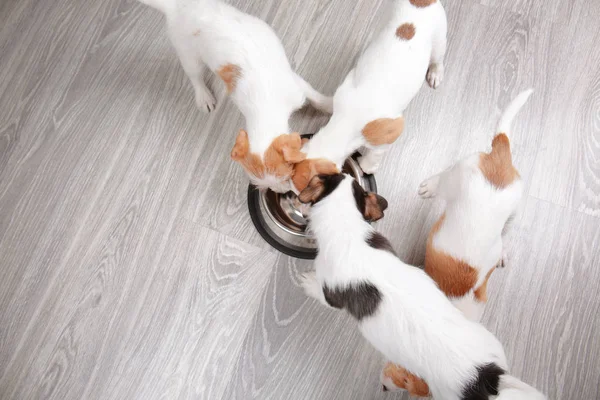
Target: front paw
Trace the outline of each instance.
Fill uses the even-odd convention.
[[[364,174],[374,174],[378,169],[380,165],[380,163],[378,162],[374,162],[367,157],[366,156],[362,156],[358,158],[358,162]]]
[[[419,196],[423,198],[431,198],[436,196],[439,183],[440,176],[436,175],[424,181],[420,185],[418,191]]]
[[[204,112],[209,113],[215,110],[216,106],[216,100],[213,95],[209,90],[203,90],[195,92],[195,99],[197,107],[199,110]]]
[[[300,283],[306,295],[315,299],[321,300],[323,293],[322,288],[317,279],[316,275],[316,271],[310,271],[300,275]]]
[[[443,64],[431,64],[428,70],[426,75],[426,79],[428,83],[431,88],[436,89],[441,83],[443,79],[444,75],[444,68]]]

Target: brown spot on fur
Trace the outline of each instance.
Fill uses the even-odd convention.
[[[487,287],[488,281],[495,268],[491,268],[481,285],[474,291],[474,295],[476,299],[480,302],[484,303],[487,302]]]
[[[400,117],[395,119],[387,118],[383,118],[372,121],[365,125],[362,131],[362,133],[368,143],[375,146],[393,143],[401,134],[404,128],[404,118]]]
[[[192,34],[194,36],[199,36],[201,34],[201,30],[199,29],[195,30]]]
[[[401,39],[405,40],[409,40],[413,38],[415,34],[415,26],[411,23],[404,23],[397,28],[396,32],[396,36]]]
[[[264,153],[264,163],[258,154],[250,152],[250,146],[247,132],[241,129],[231,153],[232,160],[240,162],[248,174],[261,178],[268,174],[272,174],[279,177],[290,177],[294,171],[293,164],[305,159],[306,155],[300,151],[301,145],[300,135],[296,133],[280,135],[274,140]]]
[[[331,161],[324,159],[306,159],[294,165],[294,171],[292,181],[297,190],[301,192],[306,188],[311,180],[315,175],[322,174],[332,175],[340,172],[339,171],[336,165]]]
[[[384,376],[390,378],[396,387],[398,388],[407,390],[411,396],[422,397],[426,397],[430,395],[429,388],[426,382],[420,378],[410,373],[410,372],[398,365],[388,362],[384,368],[383,372]]]
[[[435,3],[437,1],[435,0],[409,0],[410,3],[414,6],[418,8],[422,8],[427,7]]]
[[[491,153],[480,153],[479,167],[482,173],[488,182],[499,189],[505,188],[521,176],[512,164],[512,158],[510,150],[510,143],[508,138],[505,133],[499,133],[493,140]]]
[[[477,270],[465,262],[457,259],[442,251],[438,251],[433,245],[433,240],[435,235],[440,229],[446,216],[443,214],[433,227],[430,232],[426,248],[425,263],[425,271],[438,285],[441,290],[449,297],[460,297],[465,295],[473,288],[477,281],[478,275]]]
[[[242,74],[241,68],[239,66],[232,64],[227,64],[218,69],[217,73],[226,85],[228,93],[232,93],[235,89],[238,81]]]

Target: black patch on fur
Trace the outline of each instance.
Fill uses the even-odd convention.
[[[382,295],[376,286],[368,282],[364,281],[359,283],[354,283],[344,288],[336,288],[332,289],[324,285],[323,288],[325,298],[328,304],[335,308],[344,309],[358,320],[370,316],[375,313],[382,299]]]
[[[318,175],[324,186],[324,190],[318,198],[314,200],[311,204],[315,204],[323,199],[333,192],[345,178],[344,174],[338,174],[330,175],[322,174]]]
[[[377,249],[386,251],[391,253],[396,256],[397,255],[391,244],[388,239],[378,232],[374,231],[366,238],[366,243],[371,247]]]
[[[490,363],[483,366],[477,367],[477,378],[466,385],[463,390],[461,400],[488,400],[490,396],[497,396],[500,377],[506,372],[494,363]]]

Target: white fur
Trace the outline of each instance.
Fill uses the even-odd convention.
[[[425,8],[417,8],[411,5],[408,0],[393,1],[389,20],[358,60],[354,69],[350,71],[334,96],[334,113],[329,123],[318,132],[303,148],[309,158],[324,158],[332,161],[341,167],[345,159],[357,149],[362,146],[366,147],[366,154],[359,160],[362,169],[369,174],[375,172],[390,145],[372,146],[366,142],[361,131],[367,123],[380,118],[399,118],[419,90],[426,75],[430,86],[437,87],[442,80],[444,68],[443,61],[446,48],[446,15],[443,7],[439,1]],[[415,36],[407,41],[399,39],[396,35],[396,28],[405,23],[412,23],[415,27]]]
[[[183,67],[194,88],[197,107],[202,110],[213,111],[216,102],[213,95],[204,82],[203,76],[206,65],[213,73],[229,63],[240,67],[242,74],[231,97],[246,119],[251,151],[261,156],[277,136],[290,132],[288,121],[291,113],[303,106],[307,98],[315,107],[331,113],[332,99],[319,93],[292,70],[280,40],[270,26],[263,21],[216,0],[138,0],[163,12],[166,16],[168,32]],[[277,177],[267,177],[260,179],[250,176],[259,187],[268,186],[277,191],[289,191],[289,183]]]
[[[480,154],[476,153],[464,159],[445,171],[426,180],[420,185],[419,194],[424,198],[438,197],[446,201],[444,222],[434,238],[433,248],[466,262],[478,271],[478,280],[474,288],[478,288],[483,282],[488,272],[506,258],[504,253],[503,236],[507,232],[506,226],[519,207],[523,191],[523,181],[519,178],[505,188],[500,190],[492,186],[484,177],[479,167]],[[511,122],[532,93],[530,89],[519,94],[508,106],[501,117],[497,132],[509,135]],[[462,297],[450,299],[470,320],[479,321],[483,313],[484,305],[476,299],[472,290]]]
[[[435,399],[459,400],[465,386],[476,377],[476,368],[492,362],[506,370],[507,364],[502,345],[492,334],[479,324],[468,320],[458,309],[454,307],[429,276],[420,269],[406,264],[389,252],[370,247],[365,241],[373,229],[363,218],[357,208],[352,190],[352,178],[347,176],[333,192],[313,206],[311,210],[310,226],[319,243],[319,252],[315,261],[316,274],[305,274],[303,285],[307,294],[327,305],[322,289],[323,284],[330,288],[343,288],[354,283],[367,282],[375,286],[382,295],[382,300],[374,314],[359,321],[359,328],[365,338],[390,361],[401,364],[408,370],[426,380]]]

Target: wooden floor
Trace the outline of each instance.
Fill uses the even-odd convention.
[[[349,316],[326,309],[306,298],[298,286],[299,274],[311,268],[311,263],[283,256],[267,246],[254,230],[246,209],[246,176],[228,155],[243,118],[224,94],[223,84],[209,78],[219,101],[217,111],[207,117],[195,109],[192,90],[166,37],[163,16],[133,0],[2,0],[0,8],[0,399],[402,399],[380,391],[378,377],[383,358],[362,340]],[[406,112],[407,128],[377,176],[380,193],[390,200],[390,210],[379,225],[405,261],[418,264],[423,262],[426,235],[440,209],[438,204],[420,200],[415,193],[420,181],[474,150],[487,150],[500,110],[520,91],[532,85],[536,91],[516,121],[512,138],[515,162],[525,180],[527,194],[509,246],[510,266],[492,275],[484,323],[503,342],[513,373],[547,393],[551,399],[600,399],[600,294],[600,49],[600,2],[585,0],[445,0],[449,21],[449,45],[445,81],[436,92],[425,86]],[[329,94],[336,89],[381,20],[383,0],[235,0],[239,7],[270,22],[282,39],[293,66],[316,87]],[[327,120],[310,109],[293,116],[292,127],[303,132],[313,132]]]

